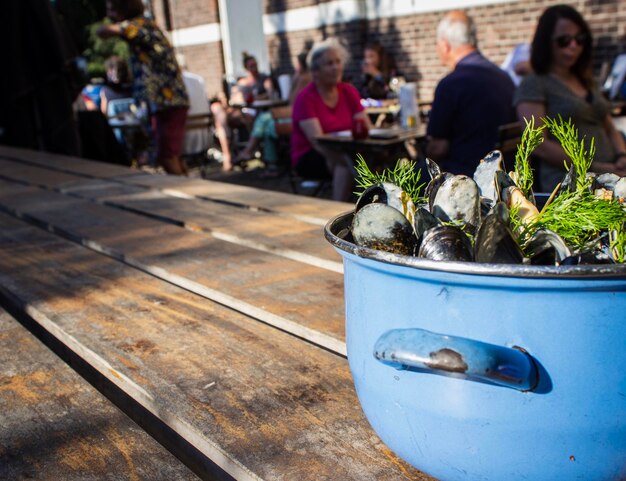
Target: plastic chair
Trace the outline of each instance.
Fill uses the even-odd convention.
[[[292,80],[291,75],[287,74],[282,74],[278,76],[277,81],[280,94],[282,100],[287,100],[290,92]]]
[[[118,115],[123,113],[132,112],[136,101],[132,98],[122,98],[108,101],[107,106],[107,117],[114,117]]]

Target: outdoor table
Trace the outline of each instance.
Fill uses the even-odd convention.
[[[397,99],[381,100],[363,99],[361,102],[374,126],[381,127],[388,117],[392,119],[395,122],[400,109],[399,103]]]
[[[426,137],[426,127],[423,123],[413,129],[404,129],[396,127],[388,128],[375,128],[370,130],[369,135],[366,139],[354,139],[350,131],[343,131],[321,135],[316,138],[323,146],[346,153],[351,160],[355,159],[358,154],[362,155],[370,167],[387,167],[394,164],[402,156],[416,157],[417,153],[411,142],[422,142]]]
[[[0,147],[0,304],[109,399],[140,426],[202,479],[273,480],[431,480],[396,457],[371,430],[360,408],[347,363],[344,330],[343,269],[340,257],[323,238],[322,227],[328,219],[353,207],[347,204],[198,179],[152,174],[120,166],[27,150]],[[65,402],[60,385],[40,386],[22,384],[19,398],[11,397],[8,386],[17,386],[19,369],[33,370],[25,359],[46,354],[15,338],[12,356],[3,356],[0,392],[5,420],[19,415],[23,431],[39,438],[30,440],[32,452],[51,458],[62,456],[45,426],[62,414]],[[57,459],[55,479],[77,479],[81,466],[102,463],[101,449],[81,450],[79,464]],[[133,479],[179,479],[172,457],[161,456],[147,443],[142,460],[151,460],[161,475],[134,473]],[[137,453],[125,449],[124,439],[133,439],[122,424],[118,431],[101,428],[113,443],[129,463]],[[0,449],[0,463],[10,470],[17,463],[28,463],[32,457],[13,456]],[[59,400],[29,417],[26,408],[33,409],[48,394]],[[45,465],[34,462],[27,466],[34,478],[45,477]],[[99,426],[82,426],[98,439]],[[103,410],[103,417],[120,425],[119,419]],[[12,433],[0,431],[0,448]],[[77,423],[89,416],[89,412],[79,415]]]
[[[287,100],[281,99],[259,99],[249,103],[240,103],[234,102],[230,104],[233,107],[241,109],[253,109],[261,111],[269,110],[276,107],[280,107],[285,106],[289,104]]]

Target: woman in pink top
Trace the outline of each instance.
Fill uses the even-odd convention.
[[[332,177],[333,189],[333,199],[338,200],[350,200],[354,186],[354,179],[352,161],[344,154],[321,146],[315,139],[321,134],[351,129],[354,118],[361,117],[369,125],[369,120],[361,105],[359,93],[352,85],[341,82],[344,65],[348,55],[345,49],[334,39],[328,39],[313,46],[308,59],[313,81],[301,91],[295,100],[292,113],[293,131],[291,139],[292,164],[302,177],[323,179]]]

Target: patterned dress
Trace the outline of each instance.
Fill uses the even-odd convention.
[[[173,48],[163,33],[152,19],[141,16],[120,23],[121,37],[126,40],[130,48],[130,63],[134,79],[133,86],[133,97],[139,102],[145,101],[149,107],[151,112],[161,111],[173,107],[189,107],[189,102],[181,72],[176,60]]]

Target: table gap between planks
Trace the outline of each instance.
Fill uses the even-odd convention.
[[[350,209],[351,205],[202,180],[149,174],[114,165],[0,146],[0,301],[49,339],[48,345],[203,479],[274,480],[432,480],[397,458],[376,436],[361,412],[345,356],[342,260],[323,239],[322,227],[329,218]]]
[[[198,479],[193,473],[114,406],[48,349],[4,310],[0,308],[0,404],[3,408],[0,412],[0,480],[53,479],[68,481],[78,481],[88,479],[167,479],[184,481]]]

